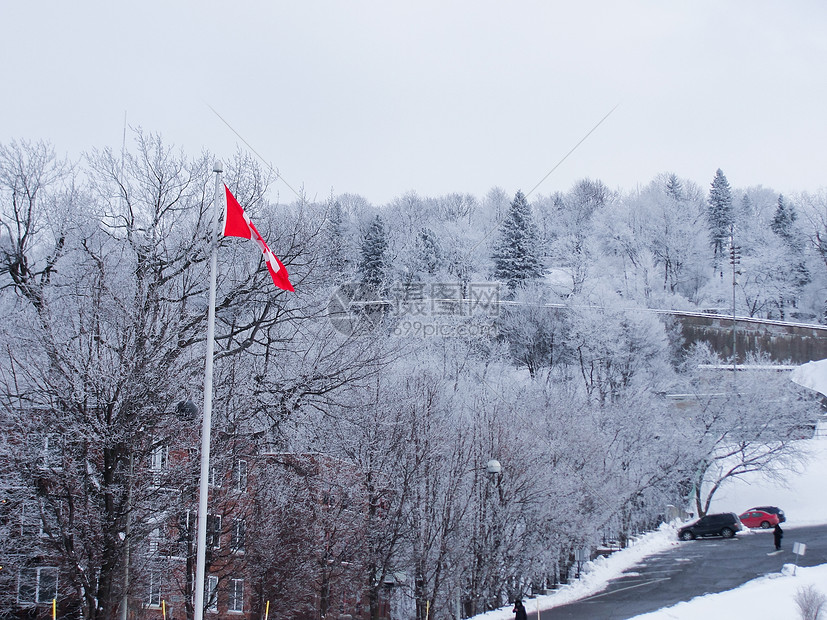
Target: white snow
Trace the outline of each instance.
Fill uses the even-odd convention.
[[[812,361],[797,367],[792,371],[791,376],[792,381],[802,386],[819,392],[823,394],[827,395],[827,359],[824,360]]]
[[[827,468],[827,439],[814,439],[801,442],[811,458],[801,473],[788,475],[780,481],[769,480],[756,473],[735,481],[725,483],[713,499],[710,512],[730,511],[741,513],[754,506],[773,505],[784,509],[787,518],[785,542],[795,543],[794,529],[801,526],[827,524],[827,480],[823,473]],[[635,617],[639,620],[695,620],[699,618],[750,618],[754,620],[799,617],[794,597],[800,588],[814,584],[817,590],[827,595],[827,565],[796,569],[793,576],[793,565],[785,565],[782,572],[770,574],[730,591],[697,597],[687,602]],[[663,524],[659,530],[643,536],[628,548],[586,565],[588,573],[575,582],[550,595],[524,600],[529,618],[536,618],[537,604],[544,611],[600,592],[608,582],[636,564],[648,555],[663,551],[678,544],[675,525]],[[475,616],[475,620],[512,620],[511,605],[500,609]]]
[[[638,620],[696,620],[700,618],[749,618],[755,620],[770,619],[774,620],[800,618],[795,598],[800,589],[813,585],[821,593],[827,595],[827,565],[806,568],[796,567],[792,564],[785,564],[780,573],[773,573],[749,582],[736,589],[716,594],[705,595],[667,608],[634,617]]]

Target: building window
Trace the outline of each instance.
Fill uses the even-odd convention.
[[[211,467],[209,474],[209,485],[213,487],[220,488],[222,485],[221,475],[219,471],[218,471],[216,467]]]
[[[157,486],[161,484],[163,475],[168,471],[169,446],[165,445],[157,445],[150,451],[150,472],[151,470],[153,484]]]
[[[161,536],[160,528],[156,528],[151,531],[149,539],[149,551],[151,554],[155,554],[158,552],[160,544]]]
[[[218,593],[218,577],[214,576],[207,576],[206,589],[204,598],[206,611],[213,612],[218,612],[218,607],[217,597]]]
[[[27,538],[32,538],[39,535],[43,535],[42,519],[38,502],[33,500],[25,500],[20,505],[20,521],[21,527],[20,532],[22,537]]]
[[[48,433],[43,436],[42,448],[39,459],[39,467],[43,469],[62,469],[63,465],[63,439],[59,434],[53,433]]]
[[[246,533],[246,525],[244,519],[235,519],[233,522],[231,542],[232,549],[237,552],[244,552],[245,539]]]
[[[150,532],[149,541],[149,550],[151,554],[167,555],[171,555],[171,547],[169,543],[169,537],[167,528],[165,524],[161,524]]]
[[[230,586],[228,611],[233,612],[243,612],[243,579],[230,579]]]
[[[160,571],[152,570],[149,574],[149,594],[148,603],[150,606],[159,607],[161,606],[161,576]]]
[[[21,536],[31,538],[38,536],[43,537],[57,537],[60,532],[60,518],[62,505],[52,505],[47,501],[41,500],[26,500],[21,503],[19,512],[20,520],[20,530]]]
[[[234,480],[236,489],[240,492],[246,492],[247,488],[247,460],[238,460],[236,463]]]
[[[53,567],[21,568],[18,574],[18,604],[51,603],[57,596],[58,569]]]
[[[216,549],[220,548],[221,524],[221,515],[207,515],[207,521],[206,525],[207,535],[206,545],[211,548]]]

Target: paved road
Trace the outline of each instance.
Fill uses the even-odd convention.
[[[767,555],[774,550],[772,530],[743,532],[733,539],[706,539],[684,542],[672,550],[651,556],[610,583],[606,590],[581,601],[541,612],[541,620],[623,620],[708,593],[713,593],[732,589],[750,580],[768,573],[779,572],[784,564],[795,562],[796,557],[791,551],[794,541],[807,544],[806,554],[798,559],[798,566],[812,566],[827,563],[827,526],[786,528],[780,555]]]

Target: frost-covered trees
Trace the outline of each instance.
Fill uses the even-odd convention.
[[[539,240],[530,205],[522,192],[518,190],[499,228],[499,233],[492,254],[494,264],[493,277],[497,280],[504,282],[512,292],[531,280],[536,280],[545,272],[539,252]]]
[[[331,200],[327,207],[327,219],[324,229],[324,248],[327,258],[327,269],[332,273],[337,274],[344,278],[353,273],[357,263],[357,251],[351,240],[351,228],[347,213],[339,200]]]
[[[608,213],[602,222],[607,248],[613,250],[623,263],[625,273],[627,264],[634,277],[624,274],[624,281],[640,282],[649,280],[647,288],[657,288],[670,295],[679,294],[689,299],[695,298],[706,258],[706,238],[702,231],[703,214],[699,189],[689,181],[681,181],[675,174],[659,176],[638,194],[626,197],[616,209]],[[652,258],[657,268],[657,274],[646,275],[647,257]]]
[[[746,368],[734,376],[714,370],[722,366],[718,357],[699,347],[687,361],[687,371],[682,375],[691,396],[685,404],[686,423],[676,430],[680,442],[687,450],[685,463],[692,466],[688,471],[696,510],[699,515],[705,514],[713,497],[724,481],[750,472],[758,471],[770,476],[780,474],[803,463],[800,439],[810,436],[813,423],[818,411],[814,395],[791,382],[785,372],[760,364],[754,369]]]
[[[771,229],[782,241],[787,255],[783,271],[793,290],[792,294],[780,295],[776,301],[779,307],[779,313],[783,319],[786,305],[795,306],[801,291],[811,280],[804,252],[803,237],[796,224],[798,216],[793,204],[787,202],[782,195],[779,195],[776,210],[770,225]]]
[[[135,523],[130,532],[138,538],[147,531],[136,525],[145,519],[156,489],[129,483],[132,467],[144,467],[158,439],[184,432],[176,426],[174,404],[180,401],[199,366],[191,348],[203,341],[202,309],[196,300],[205,291],[196,274],[204,265],[208,201],[205,195],[209,165],[205,162],[190,162],[165,149],[157,140],[139,135],[139,155],[127,157],[123,164],[106,151],[90,158],[92,182],[87,192],[68,202],[59,197],[69,195],[57,184],[30,193],[27,209],[4,210],[4,219],[15,253],[6,256],[3,304],[14,311],[2,326],[2,339],[8,343],[0,370],[0,394],[5,456],[20,494],[49,500],[54,521],[47,543],[50,553],[64,562],[69,582],[61,585],[85,618],[113,617],[123,594],[123,562],[128,544],[128,520]],[[60,464],[44,471],[37,465],[36,452],[19,449],[22,436],[34,443],[60,439]],[[26,174],[38,174],[39,148],[20,150]]]
[[[418,234],[416,243],[417,255],[423,273],[429,275],[434,275],[441,269],[444,259],[441,242],[435,232],[429,228],[423,227]]]
[[[362,282],[378,291],[384,290],[387,286],[387,280],[389,269],[388,244],[387,232],[381,215],[376,215],[367,226],[362,239],[360,259],[358,269]]]
[[[88,185],[66,175],[67,168],[43,145],[11,144],[0,159],[0,209],[0,306],[8,318],[0,326],[4,346],[0,360],[0,464],[13,492],[3,498],[16,510],[33,502],[44,509],[27,513],[34,527],[48,523],[47,536],[36,538],[41,554],[61,563],[60,596],[72,612],[89,619],[115,616],[125,596],[134,597],[146,580],[146,542],[161,525],[192,506],[190,470],[172,463],[188,463],[187,449],[197,444],[197,421],[177,415],[177,402],[201,397],[206,313],[207,254],[212,217],[212,165],[206,156],[193,161],[165,146],[159,138],[138,133],[135,151],[118,158],[110,151],[93,152],[84,164]],[[222,241],[216,322],[215,429],[226,434],[255,432],[260,438],[277,438],[279,425],[303,403],[321,404],[334,392],[357,388],[380,368],[371,343],[337,338],[330,322],[315,320],[325,306],[330,289],[307,288],[284,302],[248,251],[235,253],[234,241]],[[319,282],[322,220],[296,205],[288,219],[293,229],[271,227],[264,198],[267,177],[244,158],[229,163],[227,175],[235,192],[286,264],[304,263],[298,277]],[[31,558],[5,556],[0,579],[17,574]],[[162,477],[181,492],[171,492],[145,473],[153,467],[171,470]],[[43,467],[43,450],[49,450],[49,467]],[[130,560],[130,580],[125,578],[127,556]]]
[[[584,179],[575,184],[571,190],[565,194],[556,194],[549,199],[538,201],[543,215],[543,243],[549,258],[549,266],[551,270],[565,273],[570,283],[569,292],[574,295],[582,292],[585,284],[594,270],[600,254],[599,238],[595,233],[595,223],[600,219],[601,213],[614,199],[614,195],[602,182]]]
[[[715,270],[720,272],[721,277],[723,277],[723,267],[727,250],[727,241],[731,237],[734,223],[731,188],[722,170],[719,167],[711,184],[707,202],[708,202],[707,218],[711,237],[711,244],[713,251],[713,261]]]

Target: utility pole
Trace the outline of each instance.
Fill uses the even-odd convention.
[[[732,268],[732,361],[734,377],[737,367],[737,352],[736,319],[736,295],[737,277],[741,272],[738,267],[741,258],[739,246],[735,245],[734,238],[734,224],[730,232],[730,261]]]

